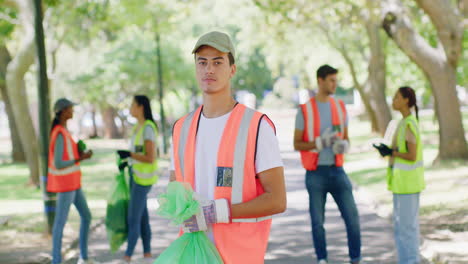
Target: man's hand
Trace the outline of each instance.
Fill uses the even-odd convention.
[[[183,225],[183,231],[187,233],[202,231],[206,231],[209,225],[217,223],[230,223],[230,208],[227,199],[207,200],[202,198],[196,193],[194,193],[194,197],[200,204],[200,211],[185,221]]]
[[[386,145],[382,143],[379,145],[373,144],[373,147],[377,149],[382,157],[389,156],[391,156],[393,152],[393,149],[392,149]]]
[[[332,147],[333,152],[336,154],[342,154],[346,153],[349,149],[349,142],[346,140],[339,140],[335,141]]]
[[[319,152],[325,148],[330,147],[334,144],[335,141],[339,140],[338,133],[336,132],[332,132],[332,128],[330,127],[328,127],[322,134],[322,135],[316,138],[315,141],[317,151],[319,151]]]

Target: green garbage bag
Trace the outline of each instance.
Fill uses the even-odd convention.
[[[107,236],[110,246],[111,252],[116,252],[120,247],[127,239],[128,231],[127,221],[129,197],[129,189],[126,182],[125,177],[125,172],[124,168],[121,168],[115,178],[115,181],[112,187],[107,203],[105,224],[106,226]],[[122,164],[121,160],[118,158],[118,165]]]
[[[222,264],[223,261],[216,248],[203,231],[199,232],[185,233],[177,239],[155,260],[154,264],[180,263],[181,264]],[[199,206],[198,202],[192,198],[193,191],[189,185],[178,182],[172,182],[168,184],[166,193],[161,194],[158,198],[159,206],[156,213],[162,217],[170,219],[172,225],[180,225],[186,220],[199,211]]]
[[[80,153],[85,151],[87,147],[85,143],[83,142],[85,141],[79,140],[77,144],[78,146],[78,150]]]

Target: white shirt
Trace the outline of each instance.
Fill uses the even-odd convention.
[[[202,114],[200,118],[196,141],[195,166],[195,191],[208,199],[214,199],[214,191],[216,183],[217,171],[217,159],[219,146],[224,129],[231,112],[222,116],[214,118],[207,118]],[[281,157],[277,138],[273,129],[264,118],[260,124],[256,155],[255,168],[257,174],[275,167],[282,167],[283,163]],[[171,149],[171,163],[170,170],[175,170],[173,154]]]
[[[222,116],[214,118],[207,118],[202,114],[200,118],[196,141],[195,166],[195,191],[203,197],[212,200],[214,199],[214,190],[216,185],[217,171],[217,165],[218,151],[222,135],[226,124],[231,112]],[[272,168],[279,167],[283,167],[283,163],[280,154],[279,146],[277,138],[273,129],[265,119],[262,119],[259,130],[255,165],[255,169],[257,174]],[[210,225],[206,233],[210,240],[215,243],[212,228]],[[173,150],[171,147],[171,163],[170,170],[175,171],[174,162]]]

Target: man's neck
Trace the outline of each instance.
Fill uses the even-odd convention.
[[[215,94],[203,94],[203,115],[207,118],[214,118],[222,116],[228,113],[232,110],[236,103],[235,99],[231,95],[229,89],[229,93]]]
[[[319,91],[316,96],[317,101],[324,103],[329,101],[330,95],[327,94],[323,92]]]

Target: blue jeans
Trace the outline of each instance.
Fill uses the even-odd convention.
[[[317,257],[318,260],[327,259],[326,236],[324,227],[325,211],[325,206],[327,193],[330,193],[334,199],[340,211],[342,217],[345,223],[347,234],[349,254],[351,262],[359,261],[361,257],[361,240],[359,218],[358,212],[356,206],[352,192],[352,187],[351,183],[342,167],[330,166],[318,166],[317,171],[306,171],[306,185],[309,195],[309,210],[312,223],[312,236]]]
[[[53,256],[52,264],[61,263],[61,251],[63,230],[67,220],[71,204],[74,204],[80,215],[80,233],[79,237],[80,255],[81,259],[88,259],[87,248],[88,238],[88,234],[92,216],[87,204],[85,196],[82,190],[78,188],[78,190],[67,192],[62,192],[57,194],[56,214],[55,216],[53,228],[53,243],[52,258]]]
[[[130,200],[128,210],[128,234],[127,249],[125,255],[128,256],[132,256],[137,242],[139,237],[141,236],[143,244],[143,249],[145,254],[151,252],[151,230],[149,222],[149,216],[147,206],[147,195],[151,189],[152,186],[143,186],[138,184],[134,182],[132,172],[130,169]]]
[[[413,194],[393,194],[394,214],[393,212],[394,226],[394,233],[397,251],[398,253],[398,264],[414,264],[420,262],[419,249],[419,235],[420,237],[418,216],[419,210],[419,193]]]

